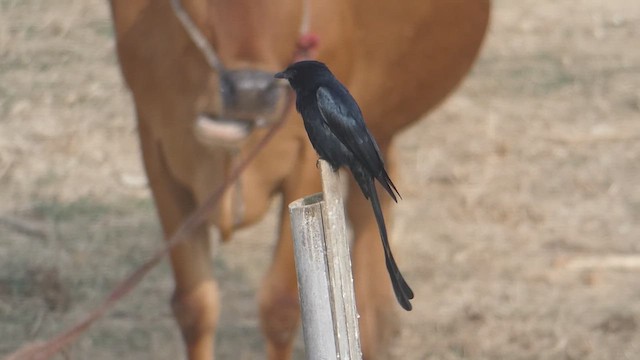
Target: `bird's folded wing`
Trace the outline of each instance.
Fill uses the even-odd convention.
[[[338,139],[354,156],[357,161],[368,171],[370,175],[376,178],[393,199],[397,201],[396,195],[400,196],[399,192],[387,174],[378,146],[366,127],[361,112],[356,103],[346,89],[341,86],[331,90],[320,86],[316,94],[317,104],[324,121],[331,131]]]
[[[372,175],[385,168],[377,145],[366,127],[360,110],[355,102],[345,89],[336,89],[332,95],[332,90],[323,87],[319,87],[316,94],[317,104],[324,121],[331,131],[353,154],[360,162],[370,170]]]

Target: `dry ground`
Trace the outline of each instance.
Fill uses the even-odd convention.
[[[394,359],[561,359],[608,360],[640,358],[640,68],[640,2],[624,0],[496,0],[491,30],[481,58],[469,79],[445,105],[398,139],[404,200],[396,208],[393,233],[400,263],[417,292],[414,312],[399,315],[404,326],[391,350]],[[117,69],[106,1],[95,0],[0,0],[0,321],[0,354],[5,354],[26,341],[45,338],[73,323],[105,296],[108,290],[160,245],[158,227],[140,165],[130,101]],[[71,359],[173,359],[182,357],[181,341],[166,304],[173,286],[166,262],[146,279],[140,287],[67,352]],[[272,239],[256,236],[273,229],[272,215],[265,222],[238,235],[230,245],[217,247],[214,259],[224,293],[218,353],[222,359],[261,359],[263,343],[258,331],[254,294],[269,255]]]

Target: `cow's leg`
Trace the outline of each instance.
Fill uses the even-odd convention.
[[[213,338],[219,312],[219,301],[217,284],[213,278],[210,257],[210,248],[206,225],[193,231],[191,238],[177,246],[170,252],[170,259],[175,280],[175,289],[172,301],[174,315],[180,327],[187,349],[188,359],[193,360],[213,360]],[[167,168],[160,145],[150,137],[145,125],[140,123],[140,134],[145,166],[165,236],[169,237],[174,233],[188,214],[194,210],[196,206],[192,193],[173,179]]]
[[[378,228],[370,202],[363,195],[356,182],[350,176],[349,181],[349,193],[347,203],[347,213],[353,229],[354,239],[352,250],[352,255],[357,308],[360,316],[359,321],[361,343],[364,358],[368,360],[378,358],[385,344],[386,335],[392,322],[393,310],[399,307],[395,302],[389,277],[385,264],[384,254]],[[387,231],[391,232],[391,219],[389,210],[391,201],[382,187],[376,186],[384,214]],[[389,149],[384,144],[380,144],[382,149]],[[387,161],[387,169],[392,170],[389,166],[391,162]],[[395,179],[391,171],[390,178]]]
[[[293,247],[288,210],[285,205],[289,203],[285,200],[283,204],[279,239],[276,246],[272,264],[263,282],[259,296],[260,315],[262,328],[267,340],[267,346],[268,360],[282,360],[291,358],[292,345],[295,338],[297,326],[299,321],[299,303],[297,291],[297,282],[293,254]]]
[[[284,184],[279,238],[275,250],[272,264],[262,284],[259,297],[260,312],[262,329],[267,339],[267,345],[268,359],[275,360],[290,359],[293,345],[300,316],[299,300],[297,290],[297,282],[293,252],[293,245],[288,204],[297,199],[320,191],[320,182],[319,173],[315,166],[317,159],[315,152],[308,146],[302,153],[296,169]]]

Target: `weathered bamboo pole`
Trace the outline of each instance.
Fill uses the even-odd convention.
[[[309,196],[291,203],[290,208],[302,314],[304,339],[308,359],[328,359],[357,360],[361,359],[358,325],[348,240],[346,230],[344,207],[340,190],[339,174],[333,171],[327,162],[320,160],[323,189],[323,193]]]

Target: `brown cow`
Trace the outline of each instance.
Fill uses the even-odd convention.
[[[269,123],[283,102],[283,90],[272,81],[272,74],[290,64],[298,39],[305,1],[309,1],[310,30],[320,39],[317,58],[327,63],[360,103],[367,122],[387,159],[393,135],[439,104],[464,77],[476,57],[488,23],[490,0],[410,0],[402,1],[334,0],[313,1],[309,0],[252,1],[184,0],[187,12],[215,50],[227,70],[223,74],[213,71],[175,16],[168,0],[111,0],[117,38],[117,47],[122,71],[134,98],[145,167],[165,234],[171,235],[185,218],[218,186],[236,159],[250,149],[267,131],[259,123]],[[211,220],[227,240],[234,229],[257,221],[264,215],[274,194],[282,194],[281,224],[273,262],[263,281],[259,302],[262,328],[268,340],[269,359],[290,359],[295,330],[300,319],[287,203],[320,190],[316,153],[312,150],[296,111],[289,111],[285,125],[244,172],[236,188],[228,192]],[[170,254],[176,285],[172,305],[191,359],[212,359],[213,337],[219,313],[219,294],[212,272],[207,229],[203,225],[191,241],[182,244]],[[353,259],[364,356],[371,359],[378,354],[381,334],[390,311],[398,308],[389,285],[375,221],[364,197],[351,180],[346,208],[354,231]],[[215,137],[224,129],[228,136]],[[383,206],[390,206],[386,197]]]

